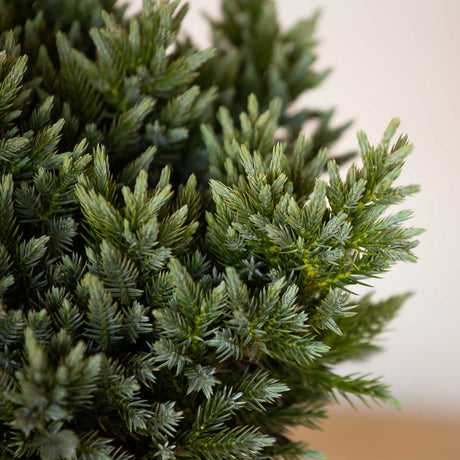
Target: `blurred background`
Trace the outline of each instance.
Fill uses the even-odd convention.
[[[460,458],[460,238],[460,153],[459,149],[460,115],[460,0],[327,0],[277,0],[280,23],[286,27],[294,24],[297,19],[312,15],[319,7],[322,11],[317,32],[319,42],[317,70],[331,67],[335,70],[320,87],[305,95],[300,103],[311,107],[336,108],[336,124],[352,119],[355,123],[334,150],[343,151],[357,148],[355,133],[359,129],[366,131],[371,142],[377,143],[390,119],[396,115],[402,120],[401,128],[416,146],[400,179],[401,183],[419,183],[422,191],[404,204],[416,212],[412,225],[427,229],[416,252],[419,258],[418,264],[399,264],[383,279],[375,282],[375,300],[404,291],[416,291],[381,340],[386,350],[365,362],[348,363],[337,370],[344,373],[363,372],[384,377],[405,409],[402,414],[384,407],[370,410],[362,406],[355,412],[344,404],[332,410],[323,432],[299,431],[294,435],[322,449],[330,460],[439,460]],[[212,16],[218,16],[221,0],[189,0],[191,10],[184,25],[196,43],[205,46],[209,44],[209,30],[202,16],[203,11]],[[140,7],[142,0],[130,0],[132,12]]]

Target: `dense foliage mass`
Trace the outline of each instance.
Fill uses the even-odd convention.
[[[334,365],[347,359],[361,358],[378,349],[373,340],[396,313],[406,295],[374,304],[369,297],[350,300],[353,286],[384,273],[397,261],[413,261],[418,229],[403,227],[411,212],[388,213],[388,209],[415,191],[417,187],[394,185],[411,147],[404,135],[392,142],[398,123],[392,120],[379,145],[372,147],[363,133],[358,135],[362,167],[352,165],[343,177],[337,166],[350,156],[331,157],[326,150],[347,126],[330,127],[332,112],[308,108],[297,112],[291,108],[297,97],[320,83],[327,73],[313,70],[315,18],[300,22],[286,32],[280,30],[271,0],[225,0],[221,19],[212,21],[214,48],[198,51],[191,40],[178,33],[187,8],[176,2],[145,0],[142,12],[128,19],[114,0],[0,0],[0,458],[45,459],[286,459],[317,458],[320,454],[288,439],[289,426],[304,425],[315,429],[325,415],[325,406],[338,396],[395,402],[384,383],[370,377],[336,375]],[[307,140],[301,132],[310,123],[312,135]]]

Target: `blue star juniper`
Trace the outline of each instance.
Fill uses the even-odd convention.
[[[320,458],[320,453],[288,437],[290,427],[301,425],[316,429],[337,397],[398,404],[384,382],[368,376],[336,374],[335,365],[345,360],[362,358],[379,349],[374,340],[408,297],[400,294],[380,303],[353,295],[353,288],[381,275],[399,261],[413,261],[418,229],[404,226],[412,212],[390,210],[418,188],[394,184],[412,147],[404,135],[394,138],[399,122],[392,120],[378,145],[372,147],[364,133],[357,134],[362,166],[350,165],[346,173],[338,170],[354,153],[329,154],[348,124],[333,126],[331,110],[293,109],[298,97],[318,85],[329,72],[315,70],[315,15],[283,31],[278,24],[273,0],[225,0],[220,19],[210,19],[213,47],[202,50],[180,28],[188,7],[177,1],[145,0],[141,12],[129,17],[114,0],[0,0],[0,363],[0,457],[6,459],[84,460],[171,459],[283,459]]]

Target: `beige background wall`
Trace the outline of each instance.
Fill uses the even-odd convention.
[[[422,192],[405,204],[417,213],[412,225],[428,228],[417,251],[420,261],[415,265],[399,265],[382,280],[375,283],[376,298],[412,289],[418,293],[410,300],[385,337],[385,352],[365,363],[351,363],[341,368],[342,372],[362,371],[384,376],[408,411],[437,411],[460,415],[460,158],[459,143],[460,125],[460,0],[327,0],[277,0],[282,25],[289,26],[298,18],[307,16],[320,7],[323,11],[318,31],[320,42],[318,68],[334,67],[334,71],[325,84],[304,98],[305,104],[324,107],[337,107],[336,122],[355,119],[354,125],[338,147],[345,149],[356,147],[355,132],[362,127],[376,143],[391,117],[398,116],[402,121],[402,130],[408,133],[417,149],[409,160],[401,181],[421,184]],[[191,12],[186,20],[186,26],[200,45],[208,42],[208,30],[199,14],[201,10],[217,15],[220,0],[190,0]],[[133,0],[132,4],[135,9],[142,2]]]

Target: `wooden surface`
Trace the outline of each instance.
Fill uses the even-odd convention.
[[[313,431],[302,428],[295,430],[293,437],[297,440],[302,440],[308,443],[311,448],[321,450],[328,460],[460,460],[460,413],[458,418],[444,419],[440,417],[419,416],[405,413],[392,413],[362,409],[358,411],[339,411],[331,412],[330,418],[323,423],[323,431]]]

